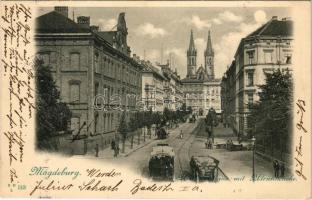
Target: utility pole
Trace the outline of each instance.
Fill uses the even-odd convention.
[[[163,43],[161,43],[161,58],[160,63],[162,66],[163,62]]]
[[[72,19],[75,23],[75,19],[74,8],[73,9],[73,13],[72,13],[73,15],[73,19]]]
[[[170,52],[169,55],[169,67],[171,70],[172,66],[172,52]]]
[[[144,48],[144,53],[143,60],[146,60],[146,50]]]

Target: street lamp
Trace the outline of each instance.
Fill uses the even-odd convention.
[[[255,181],[255,144],[256,138],[253,136],[251,140],[253,150],[253,154],[252,167],[252,180]]]

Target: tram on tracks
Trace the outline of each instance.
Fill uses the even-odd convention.
[[[153,180],[168,180],[173,181],[174,177],[174,160],[175,154],[172,147],[171,147],[167,144],[158,144],[157,146],[153,147],[150,158],[149,163],[149,173]]]

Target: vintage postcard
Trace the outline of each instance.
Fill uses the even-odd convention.
[[[307,1],[182,1],[76,1],[0,1],[0,86],[0,197],[48,198],[95,198],[220,199],[264,198],[269,199],[311,199],[311,4]]]

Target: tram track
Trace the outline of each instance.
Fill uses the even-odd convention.
[[[185,180],[188,175],[189,178],[189,172],[183,168],[181,155],[181,151],[187,142],[188,142],[192,139],[191,143],[188,146],[187,152],[188,160],[190,160],[190,151],[192,144],[193,146],[194,139],[196,136],[198,132],[202,126],[203,125],[202,121],[199,121],[195,128],[191,131],[193,132],[189,134],[189,135],[183,142],[180,146],[177,151],[177,155],[180,171],[180,178],[181,180]],[[203,119],[198,119],[201,120]]]
[[[190,177],[189,171],[183,168],[183,162],[181,158],[181,151],[185,145],[185,144],[191,140],[190,144],[188,145],[187,152],[188,162],[191,158],[191,150],[194,143],[196,137],[200,130],[202,130],[203,126],[205,125],[202,120],[204,119],[198,119],[201,120],[197,125],[192,132],[180,146],[178,149],[177,154],[178,161],[181,174],[180,177],[181,180],[185,180],[187,177],[187,175],[189,179]],[[217,171],[221,173],[218,173],[218,179],[221,180],[230,180],[229,178],[223,171],[219,166]]]
[[[159,144],[164,143],[168,144],[175,149],[175,163],[174,170],[175,180],[190,180],[191,176],[189,166],[189,162],[191,158],[192,154],[192,150],[196,144],[196,139],[199,134],[200,133],[205,130],[205,124],[202,118],[199,118],[195,124],[182,124],[178,131],[175,131],[169,134],[169,137],[163,140],[156,140],[152,142],[145,147],[144,147],[139,151],[133,154],[138,154],[143,149],[151,151],[152,147]],[[219,175],[222,180],[230,180],[219,167]],[[148,166],[146,164],[141,173],[148,177]],[[184,134],[184,138],[180,139],[180,130],[183,130]],[[148,158],[145,159],[148,160]]]

